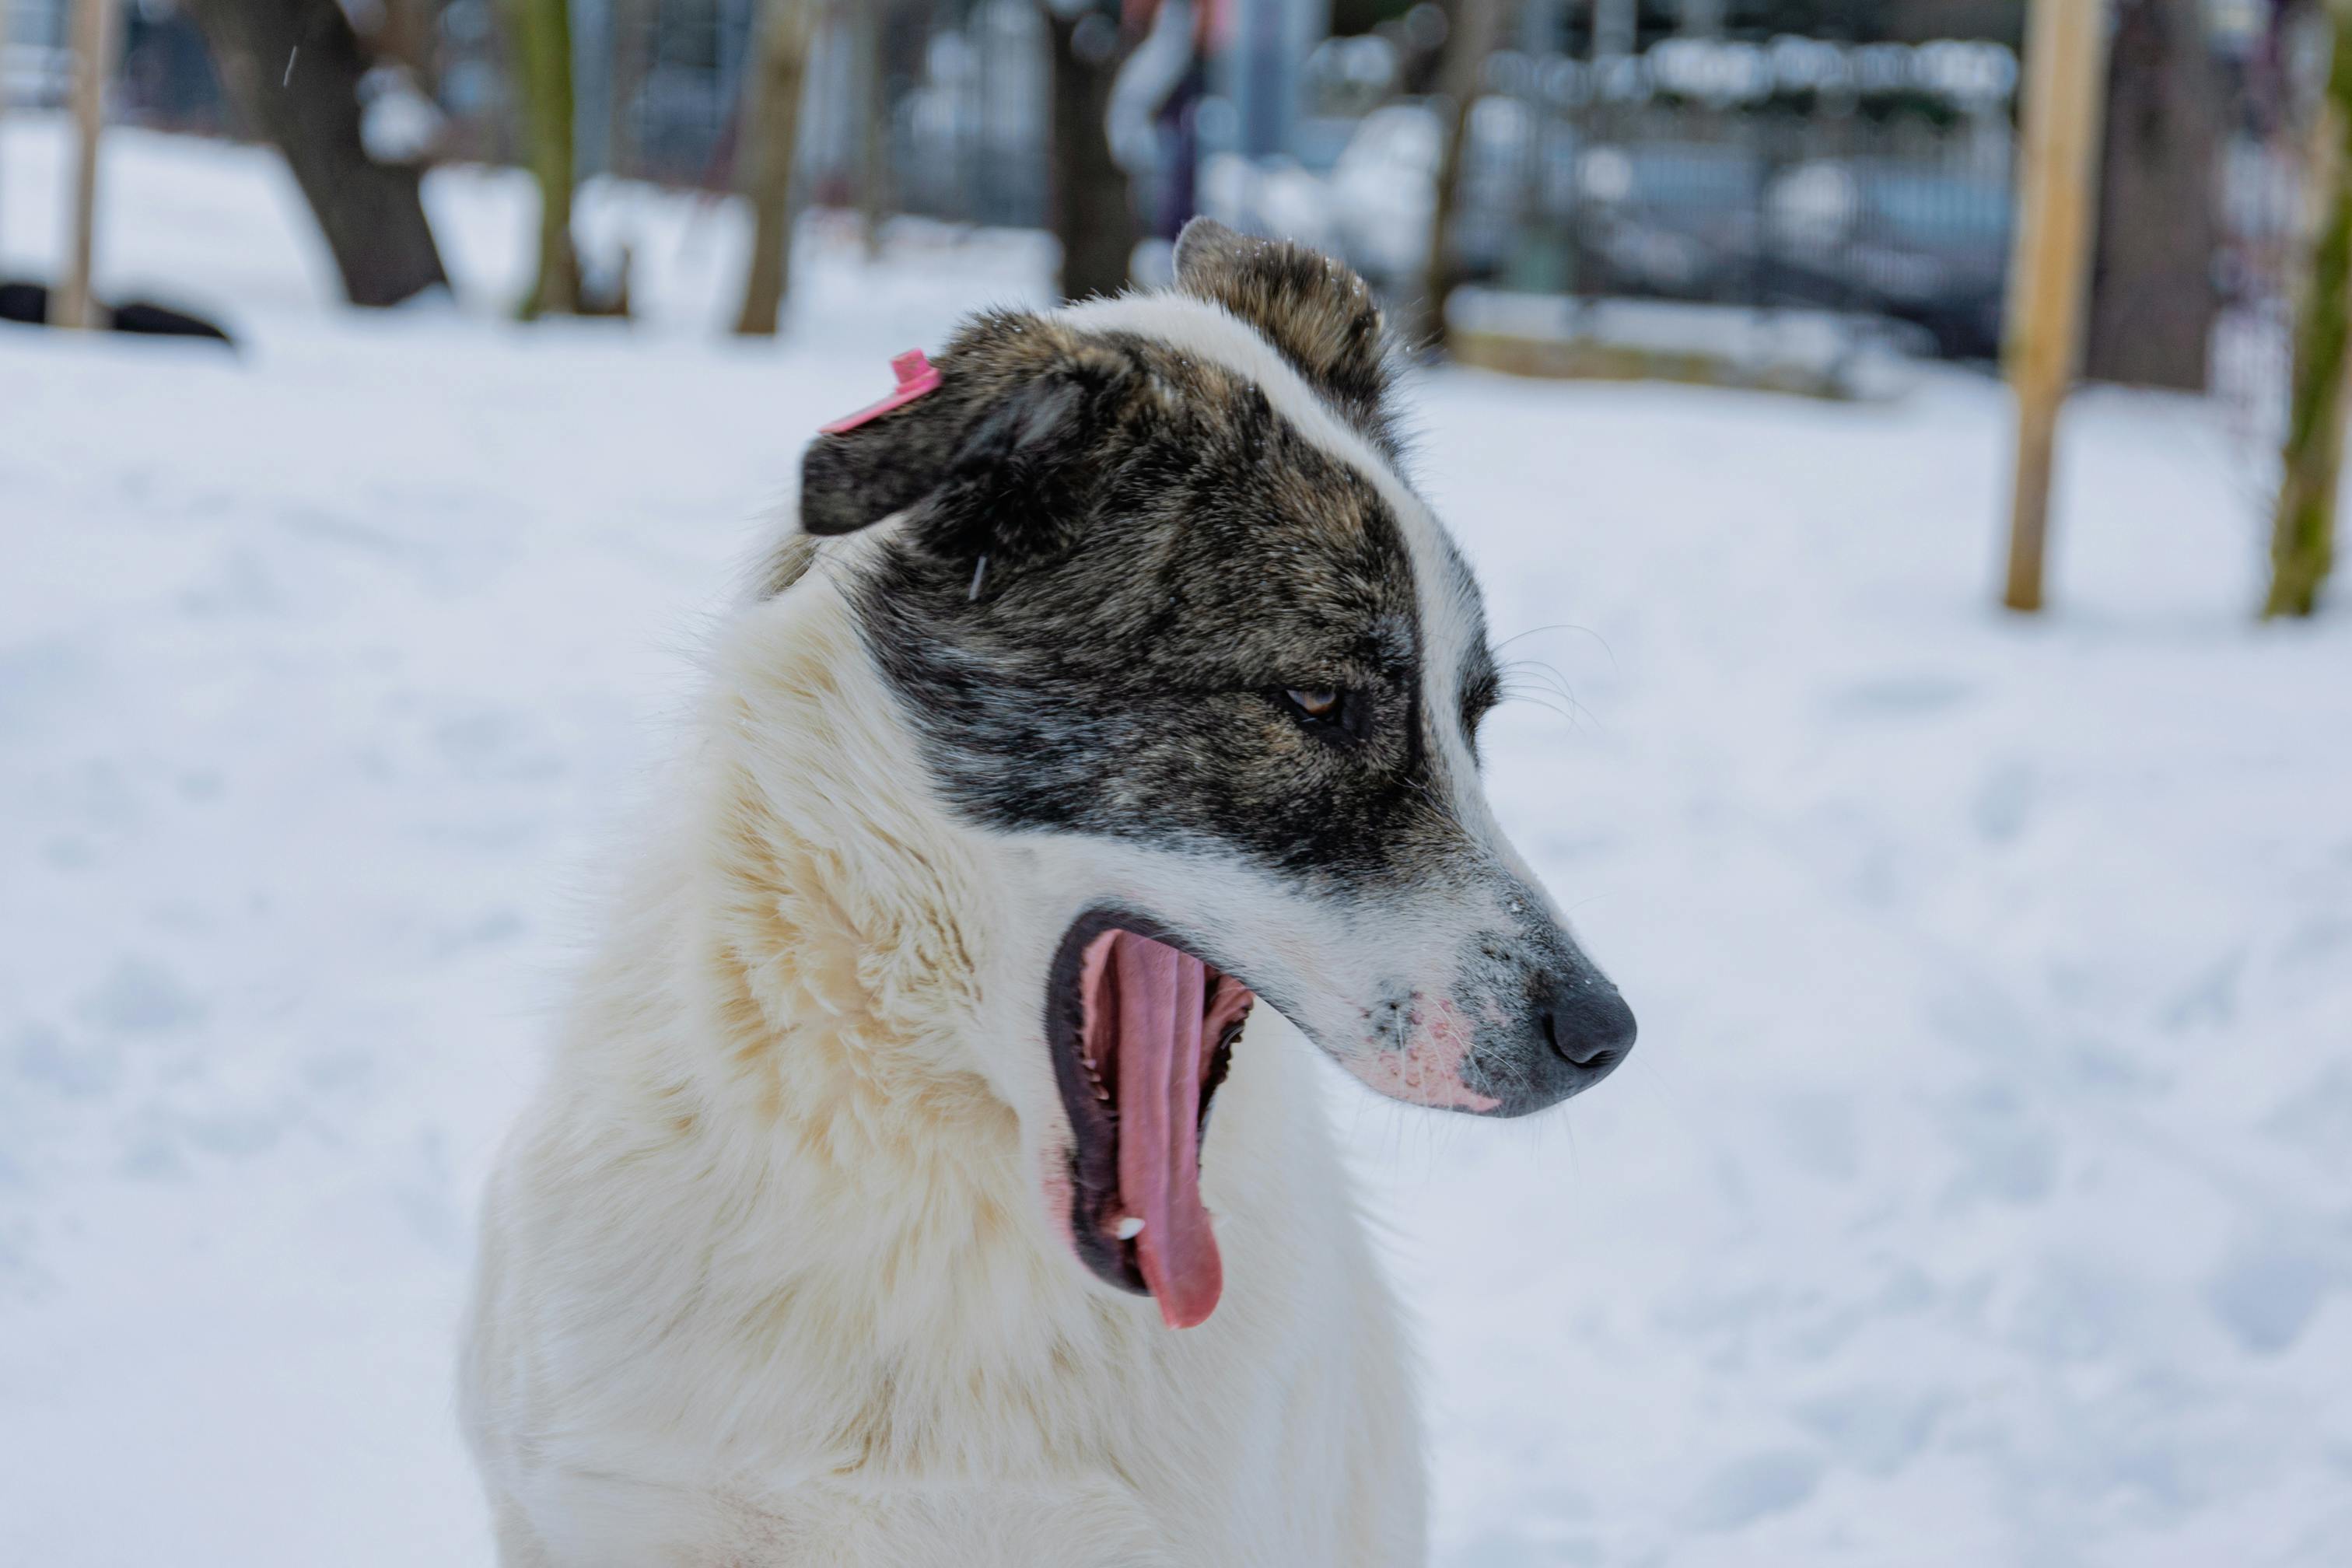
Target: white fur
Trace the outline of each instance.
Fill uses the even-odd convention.
[[[1228,1283],[1210,1321],[1181,1333],[1162,1327],[1153,1303],[1102,1287],[1072,1257],[1049,1195],[1069,1136],[1043,1042],[1044,973],[1068,919],[1093,900],[1189,887],[1199,911],[1249,904],[1254,879],[1234,866],[1101,845],[984,835],[961,826],[934,800],[835,581],[889,524],[833,545],[798,586],[742,614],[722,638],[696,739],[576,997],[545,1084],[509,1145],[486,1202],[478,1294],[462,1372],[465,1421],[488,1483],[504,1568],[691,1568],[793,1563],[900,1565],[1383,1565],[1423,1558],[1420,1441],[1394,1309],[1370,1256],[1319,1109],[1309,1046],[1269,1006],[1252,1016],[1213,1119],[1202,1172]]]
[[[1348,910],[1301,900],[1237,858],[1097,837],[992,835],[965,826],[936,800],[839,586],[900,520],[828,544],[797,586],[743,613],[721,640],[696,742],[576,1000],[549,1079],[492,1183],[465,1377],[466,1417],[489,1489],[506,1568],[731,1564],[1378,1566],[1418,1563],[1424,1554],[1420,1437],[1393,1307],[1372,1265],[1319,1109],[1310,1046],[1269,1005],[1252,1016],[1213,1117],[1202,1177],[1224,1261],[1225,1295],[1208,1323],[1182,1333],[1083,1271],[1065,1236],[1068,1131],[1043,1034],[1045,973],[1061,934],[1084,909],[1134,906],[1217,941],[1283,985],[1298,1017],[1350,1069],[1397,1098],[1464,1103],[1405,1072],[1414,1043],[1370,1033],[1361,998],[1497,921],[1492,889]],[[1430,710],[1450,706],[1475,620],[1436,519],[1367,440],[1334,415],[1258,334],[1213,304],[1161,294],[1072,307],[1071,325],[1143,332],[1250,377],[1301,435],[1367,476],[1401,522],[1414,563]],[[1464,739],[1437,724],[1434,782],[1486,862],[1537,886],[1490,816]],[[1417,1029],[1447,1028],[1442,1002]]]

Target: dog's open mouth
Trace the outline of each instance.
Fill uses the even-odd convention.
[[[1148,921],[1099,911],[1081,918],[1066,935],[1053,970],[1046,1016],[1056,1078],[1073,1131],[1070,1233],[1078,1256],[1099,1278],[1124,1289],[1153,1295],[1169,1327],[1192,1327],[1208,1319],[1222,1294],[1222,1266],[1212,1225],[1200,1194],[1200,1147],[1211,1102],[1228,1068],[1232,1047],[1255,999],[1249,988],[1177,945]]]

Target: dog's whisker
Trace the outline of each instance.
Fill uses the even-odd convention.
[[[1559,623],[1525,629],[1495,645],[1498,651],[1525,637],[1560,631],[1579,633],[1590,637],[1601,647],[1610,659],[1612,669],[1616,668],[1617,662],[1612,647],[1601,634],[1590,627],[1572,623]]]

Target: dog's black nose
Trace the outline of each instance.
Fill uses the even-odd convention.
[[[1522,1002],[1491,1016],[1493,1027],[1480,1033],[1477,1056],[1480,1089],[1495,1101],[1486,1114],[1515,1118],[1540,1111],[1600,1083],[1629,1055],[1637,1035],[1634,1015],[1614,985],[1579,954],[1554,967],[1525,974]]]
[[[1548,1046],[1568,1071],[1559,1088],[1561,1098],[1591,1086],[1611,1072],[1633,1048],[1638,1030],[1633,1014],[1614,985],[1591,970],[1553,976],[1545,995],[1538,1001],[1538,1025]]]

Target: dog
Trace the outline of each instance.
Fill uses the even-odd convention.
[[[1476,732],[1501,691],[1474,579],[1403,473],[1381,315],[1359,278],[1317,254],[1194,220],[1179,240],[1170,289],[974,319],[885,406],[819,435],[803,458],[797,524],[718,639],[693,734],[571,1009],[549,1077],[491,1178],[462,1375],[464,1422],[488,1488],[503,1568],[635,1568],[814,1563],[917,1568],[1414,1564],[1425,1555],[1423,1460],[1407,1348],[1319,1108],[1318,1054],[1393,1100],[1494,1118],[1535,1112],[1599,1081],[1632,1047],[1635,1021],[1496,825],[1481,791]]]

